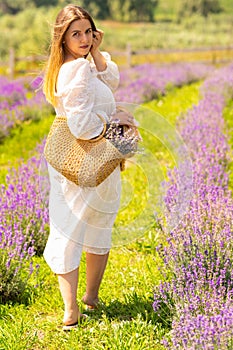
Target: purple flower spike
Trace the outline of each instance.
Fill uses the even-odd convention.
[[[165,307],[172,323],[169,340],[163,341],[167,349],[230,349],[233,345],[233,310],[232,306],[233,284],[233,203],[232,194],[228,188],[228,176],[226,167],[228,162],[229,147],[227,143],[227,138],[224,134],[224,122],[222,114],[225,105],[228,99],[233,96],[233,64],[218,70],[206,79],[201,88],[202,98],[197,106],[188,112],[185,119],[179,123],[180,132],[190,152],[193,163],[193,196],[186,213],[172,231],[164,230],[167,240],[166,246],[160,246],[158,250],[163,258],[165,270],[169,277],[169,282],[163,282],[155,288],[153,307],[155,311],[161,313]],[[178,217],[179,207],[177,203],[179,192],[179,182],[175,175],[180,172],[175,169],[169,175],[169,179],[166,185],[166,195],[164,199],[166,207],[165,216],[168,224]]]

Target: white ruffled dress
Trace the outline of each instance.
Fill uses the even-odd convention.
[[[44,258],[54,273],[63,274],[71,271],[79,267],[82,250],[96,254],[105,254],[110,250],[112,229],[120,203],[121,184],[120,179],[120,167],[116,168],[114,172],[103,182],[95,188],[81,188],[68,180],[48,164],[50,183],[49,215],[50,219],[50,232],[44,252]],[[116,105],[113,92],[117,88],[119,81],[119,72],[117,66],[111,59],[109,54],[103,53],[107,61],[107,69],[101,73],[97,71],[93,61],[82,58],[63,64],[60,70],[57,83],[57,99],[56,116],[66,116],[69,128],[76,138],[88,139],[98,136],[103,128],[103,123],[97,114],[101,115],[107,123],[110,116],[116,109]]]

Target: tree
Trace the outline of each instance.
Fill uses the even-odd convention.
[[[131,0],[129,9],[130,13],[134,14],[135,21],[148,21],[153,22],[154,20],[154,16],[155,8],[156,8],[158,4],[158,0],[143,0],[145,1],[137,0]]]
[[[180,0],[179,13],[179,18],[186,16],[189,16],[195,13],[197,13],[205,17],[206,17],[211,13],[218,13],[222,11],[222,9],[220,5],[219,0]]]
[[[34,3],[36,7],[47,6],[56,6],[58,4],[58,0],[33,0],[32,2]]]
[[[32,4],[32,1],[28,0],[2,0],[0,3],[0,10],[3,14],[7,13],[11,14],[15,14],[22,10],[23,10],[28,7]]]
[[[121,21],[134,22],[145,21],[149,21],[153,22],[154,20],[154,16],[155,8],[156,8],[158,4],[158,0],[143,0],[145,1],[137,0],[109,0],[110,15],[112,19]]]
[[[157,6],[159,0],[143,0],[145,1],[137,0],[106,0],[104,3],[103,0],[79,0],[78,4],[88,10],[94,18],[103,19],[110,19],[122,21],[154,21],[154,13]],[[65,0],[0,0],[0,13],[17,14],[17,13],[30,7],[34,7],[35,8],[45,6],[54,6],[58,5],[62,7],[73,1]]]
[[[50,6],[57,5],[58,1],[59,0],[1,0],[0,3],[0,12],[4,14],[17,14],[17,13],[30,7],[33,8],[33,7]]]
[[[101,0],[94,0],[96,1],[90,0],[82,0],[82,5],[94,18],[105,19],[106,19],[110,17],[110,10],[108,1],[104,2]]]

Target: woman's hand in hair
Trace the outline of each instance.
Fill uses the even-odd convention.
[[[105,58],[101,53],[99,49],[99,47],[103,39],[104,33],[104,32],[98,29],[98,30],[93,32],[93,40],[92,47],[90,51],[91,54],[95,63],[97,70],[101,72],[102,71],[104,71],[107,67],[106,59]]]
[[[94,56],[96,52],[100,51],[99,50],[99,47],[103,39],[104,33],[102,30],[98,29],[96,30],[98,31],[93,31],[93,40],[92,47],[90,51],[91,55]]]

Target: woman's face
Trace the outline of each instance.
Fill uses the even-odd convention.
[[[66,32],[64,36],[65,45],[66,45],[68,49],[74,53],[76,58],[80,58],[86,56],[89,52],[91,48],[93,37],[93,33],[91,25],[88,19],[80,19],[80,20],[76,20],[72,22],[70,26]]]

